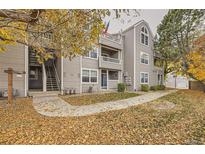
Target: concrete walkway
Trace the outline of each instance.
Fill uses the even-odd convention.
[[[46,116],[55,117],[65,117],[80,116],[84,116],[98,113],[103,112],[128,108],[128,107],[140,104],[152,101],[161,97],[169,94],[173,92],[176,92],[176,90],[167,90],[169,91],[164,91],[150,92],[146,94],[126,99],[122,100],[107,102],[93,104],[89,105],[75,106],[71,105],[63,100],[59,97],[57,96],[39,97],[37,96],[33,97],[33,105],[36,111],[41,114]]]

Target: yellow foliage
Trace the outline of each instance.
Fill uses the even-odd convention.
[[[193,50],[187,55],[188,67],[188,73],[192,74],[194,78],[195,78],[200,81],[205,82],[205,35],[199,38],[195,41]]]

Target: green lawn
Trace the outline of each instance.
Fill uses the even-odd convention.
[[[40,115],[33,108],[31,99],[17,99],[16,102],[17,106],[15,110],[11,109],[4,110],[0,107],[0,144],[205,144],[205,93],[197,91],[185,90],[181,90],[176,93],[171,94],[152,102],[121,110],[107,112],[89,116],[81,117],[72,117],[63,118],[57,117],[53,118]],[[175,104],[175,108],[163,110],[158,110],[152,106],[165,102],[167,101]]]
[[[127,93],[129,92],[121,93],[113,93],[115,92],[111,93],[97,94],[92,94],[80,96],[62,96],[60,97],[69,103],[69,104],[76,105],[86,105],[98,103],[102,102],[113,101],[124,99],[126,99],[132,97],[138,96],[140,94],[132,93]]]

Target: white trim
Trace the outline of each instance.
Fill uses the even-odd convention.
[[[107,91],[109,88],[109,72],[107,68]]]
[[[85,68],[81,68],[81,84],[98,84],[98,75],[99,77],[98,73],[98,69]],[[89,72],[89,82],[83,82],[82,79],[82,74],[83,70],[88,70]],[[91,82],[90,79],[91,75],[91,71],[96,71],[97,73],[97,82]]]
[[[24,80],[25,84],[24,82],[25,85],[24,89],[25,87],[25,91],[24,96],[26,97],[27,96],[28,86],[28,46],[25,45],[25,58],[24,56],[25,60],[24,58],[25,66],[25,80],[24,78],[25,82]]]
[[[63,94],[64,86],[64,59],[62,55],[61,57],[61,94]]]
[[[98,60],[99,55],[98,50],[98,48],[96,48],[96,49],[92,51],[89,51],[89,56],[85,56],[84,54],[83,58],[88,59],[94,60]],[[91,52],[95,51],[96,50],[97,55],[97,58],[92,58],[91,56]]]
[[[82,72],[82,56],[80,56],[80,92],[81,94],[83,90],[82,89],[82,76],[81,78]]]
[[[149,53],[144,52],[140,52],[140,64],[149,65],[151,63],[149,62],[150,58]],[[142,54],[144,54],[148,56],[148,64],[144,63],[141,62],[141,58]]]
[[[142,23],[144,23],[147,27],[148,28],[152,38],[155,36],[153,34],[148,23],[144,20],[141,20],[137,22],[129,27],[122,31],[122,34],[128,31],[134,27],[136,27],[140,25]]]
[[[99,56],[103,61],[107,63],[108,62],[108,63],[117,64],[121,64],[122,59],[114,58],[103,56]],[[103,60],[104,57],[109,59],[118,60],[119,60],[119,63],[108,61],[107,61]]]
[[[140,28],[140,44],[146,46],[146,47],[149,47],[150,43],[149,31],[147,27],[144,26],[141,26],[141,28]],[[141,42],[141,34],[143,34],[148,37],[148,45],[144,44]],[[146,29],[147,30],[147,34],[145,32],[142,32],[142,29],[144,27],[144,29]],[[145,41],[145,40],[144,40]],[[144,43],[145,43],[145,42]]]
[[[108,90],[108,72],[107,71],[108,69],[100,69],[100,89],[103,90]],[[102,74],[107,74],[107,85],[106,89],[102,88]],[[105,71],[106,70],[106,73],[102,73],[103,70]]]
[[[133,73],[134,71],[133,84],[134,82],[133,89],[134,90],[136,90],[136,26],[134,26],[134,57],[133,55],[134,61],[134,67],[133,65],[134,70]]]
[[[144,72],[140,72],[140,84],[149,84],[149,72]],[[148,74],[148,82],[146,83],[142,83],[141,80],[141,74],[143,73],[144,74]]]
[[[84,56],[83,58],[86,59],[94,60],[98,60],[98,58],[93,58]]]
[[[46,73],[45,64],[43,62],[42,67],[43,72],[42,70],[43,76],[43,92],[46,92],[47,90],[47,78]]]

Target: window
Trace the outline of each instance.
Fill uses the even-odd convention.
[[[149,74],[145,72],[141,72],[140,75],[140,80],[141,84],[148,84],[149,82]]]
[[[97,70],[87,69],[83,69],[82,72],[82,82],[85,83],[97,83],[97,79],[98,75],[97,74]]]
[[[97,71],[95,71],[91,70],[91,82],[97,82]]]
[[[91,51],[86,54],[85,57],[96,59],[97,59],[98,55],[97,48],[93,48],[95,49]]]
[[[109,71],[109,80],[118,80],[118,71]]]
[[[89,70],[83,70],[82,73],[82,82],[89,82]]]
[[[142,26],[141,33],[141,43],[145,45],[148,45],[149,43],[149,37],[147,28],[143,27]]]
[[[141,51],[140,58],[141,63],[145,64],[149,64],[149,54],[142,52]]]

